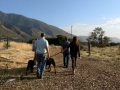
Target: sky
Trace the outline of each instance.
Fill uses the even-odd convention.
[[[120,38],[120,0],[1,0],[0,3],[0,11],[4,12],[5,13],[11,13],[18,14],[31,18],[39,20],[48,24],[51,25],[55,26],[69,33],[71,33],[71,28],[72,30],[72,34],[76,35],[77,36],[89,36],[92,31],[97,27],[101,27],[105,32],[105,36],[112,37]],[[72,29],[71,27],[72,25]]]

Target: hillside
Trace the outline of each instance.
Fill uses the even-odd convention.
[[[46,36],[49,37],[56,37],[56,35],[61,35],[66,36],[70,38],[71,38],[71,34],[66,32],[63,30],[59,28],[48,24],[41,21],[26,17],[22,15],[14,14],[8,14],[0,11],[0,38],[3,37],[9,37],[10,39],[23,41],[27,41],[31,39],[39,38],[40,37],[40,33],[42,32],[46,33]],[[111,42],[115,42],[116,43],[120,42],[120,39],[119,39],[115,37],[110,37],[111,41]],[[79,40],[83,41],[81,42],[86,42],[86,38],[89,36],[79,36]]]
[[[41,21],[26,17],[22,15],[12,14],[10,14],[4,13],[0,11],[0,35],[1,37],[5,37],[7,36],[11,38],[18,38],[26,41],[33,38],[38,38],[40,37],[40,33],[42,32],[46,33],[47,37],[56,37],[56,35],[62,35],[70,37],[71,35],[63,30],[59,28],[45,23]]]

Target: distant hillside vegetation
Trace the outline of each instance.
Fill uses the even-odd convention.
[[[50,25],[47,24],[41,21],[26,17],[21,15],[13,14],[7,14],[0,11],[0,37],[7,37],[7,36],[11,38],[16,38],[21,39],[25,41],[30,40],[28,39],[38,38],[40,37],[40,33],[42,32],[46,33],[47,37],[56,37],[56,35],[61,35],[69,37],[71,37],[71,35],[63,30],[57,27]]]
[[[110,38],[110,42],[119,43],[120,43],[120,39],[115,37],[108,37]],[[83,42],[87,42],[87,40],[85,40],[89,37],[87,36],[78,36],[81,41]]]

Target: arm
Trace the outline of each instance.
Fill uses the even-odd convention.
[[[70,48],[70,44],[71,45],[70,43],[66,48],[62,50],[62,53],[69,48]]]
[[[78,53],[79,59],[81,59],[80,52],[80,46],[78,44]]]
[[[66,48],[61,51],[62,53],[69,48]]]
[[[48,54],[47,58],[49,59],[50,57],[49,48],[49,44],[47,40],[46,39],[46,44],[47,56]]]

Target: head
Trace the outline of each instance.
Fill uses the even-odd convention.
[[[65,35],[65,41],[69,40],[68,39]]]
[[[45,33],[41,33],[41,37],[45,37]]]
[[[79,44],[78,39],[75,35],[73,38],[73,42],[76,46],[77,45]]]

